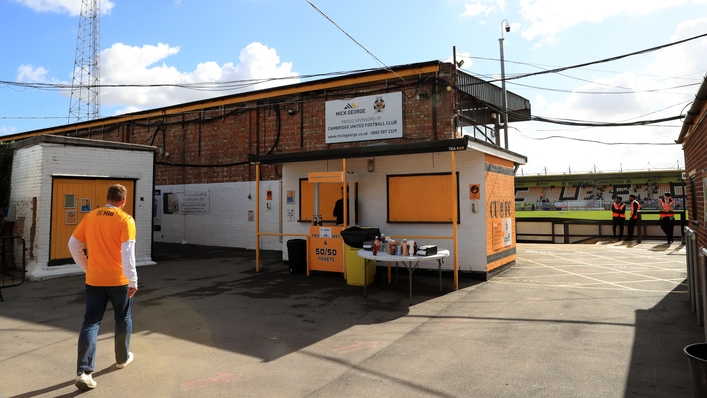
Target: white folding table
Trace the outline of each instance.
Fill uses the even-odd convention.
[[[397,283],[397,270],[399,261],[409,270],[409,290],[410,306],[412,303],[412,275],[415,269],[417,269],[420,261],[437,260],[438,266],[440,285],[440,292],[442,292],[441,263],[442,265],[443,258],[450,256],[449,250],[443,249],[438,249],[437,253],[433,255],[425,256],[411,255],[413,256],[392,255],[385,253],[378,253],[374,256],[372,251],[361,249],[357,251],[357,255],[367,260],[372,260],[384,262],[396,262],[396,285]],[[364,275],[366,275],[366,269],[368,261],[364,261]],[[366,285],[364,282],[364,297],[366,297]]]

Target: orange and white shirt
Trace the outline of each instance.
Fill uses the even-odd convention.
[[[137,276],[135,260],[135,252],[136,228],[134,219],[122,210],[110,204],[92,211],[83,218],[74,232],[69,242],[69,249],[75,262],[86,271],[86,284],[93,286],[122,286],[137,287]],[[83,250],[84,242],[89,252],[88,259]]]

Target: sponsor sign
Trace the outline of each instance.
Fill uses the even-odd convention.
[[[327,101],[325,108],[326,123],[325,140],[326,144],[335,143],[387,139],[403,137],[402,100],[402,92],[381,94],[359,97],[346,100],[337,100]]]

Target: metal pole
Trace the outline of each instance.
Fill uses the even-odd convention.
[[[691,308],[692,312],[695,312],[694,291],[693,271],[692,270],[695,265],[695,258],[696,252],[694,235],[693,231],[689,228],[685,226],[686,244],[687,286],[689,299],[691,304]]]
[[[503,124],[504,134],[504,148],[507,149],[509,148],[508,141],[508,114],[507,97],[506,86],[505,73],[504,50],[504,42],[503,33],[504,29],[510,32],[510,26],[505,18],[502,22],[501,31],[502,35],[499,40],[500,50],[501,76],[502,86],[502,101],[504,120]]]
[[[259,245],[260,241],[259,228],[259,214],[260,192],[260,164],[256,164],[256,190],[255,201],[256,199],[254,219],[255,223],[256,245],[256,272],[259,272],[260,254],[260,249]]]
[[[455,152],[451,151],[451,174],[452,184],[451,184],[453,193],[452,198],[452,212],[453,235],[454,265],[454,291],[458,291],[459,287],[458,270],[459,270],[458,263],[458,229],[457,224],[458,220],[457,216],[458,208],[457,210],[458,194],[456,172],[456,163]]]
[[[707,294],[704,293],[707,291],[707,278],[704,277],[707,272],[707,259],[704,246],[700,251],[700,259],[702,275],[701,288],[702,292],[702,301],[699,300],[699,290],[697,293],[698,301],[697,299],[698,304],[697,308],[698,320],[697,324],[700,325],[704,324],[705,335],[705,339],[707,342],[707,322],[704,322],[704,313],[702,312],[707,306]]]

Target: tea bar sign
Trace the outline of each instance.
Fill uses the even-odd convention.
[[[326,121],[326,135],[325,140],[327,144],[334,143],[399,138],[403,137],[402,110],[402,92],[395,92],[361,97],[345,100],[337,100],[327,101],[325,109]]]

